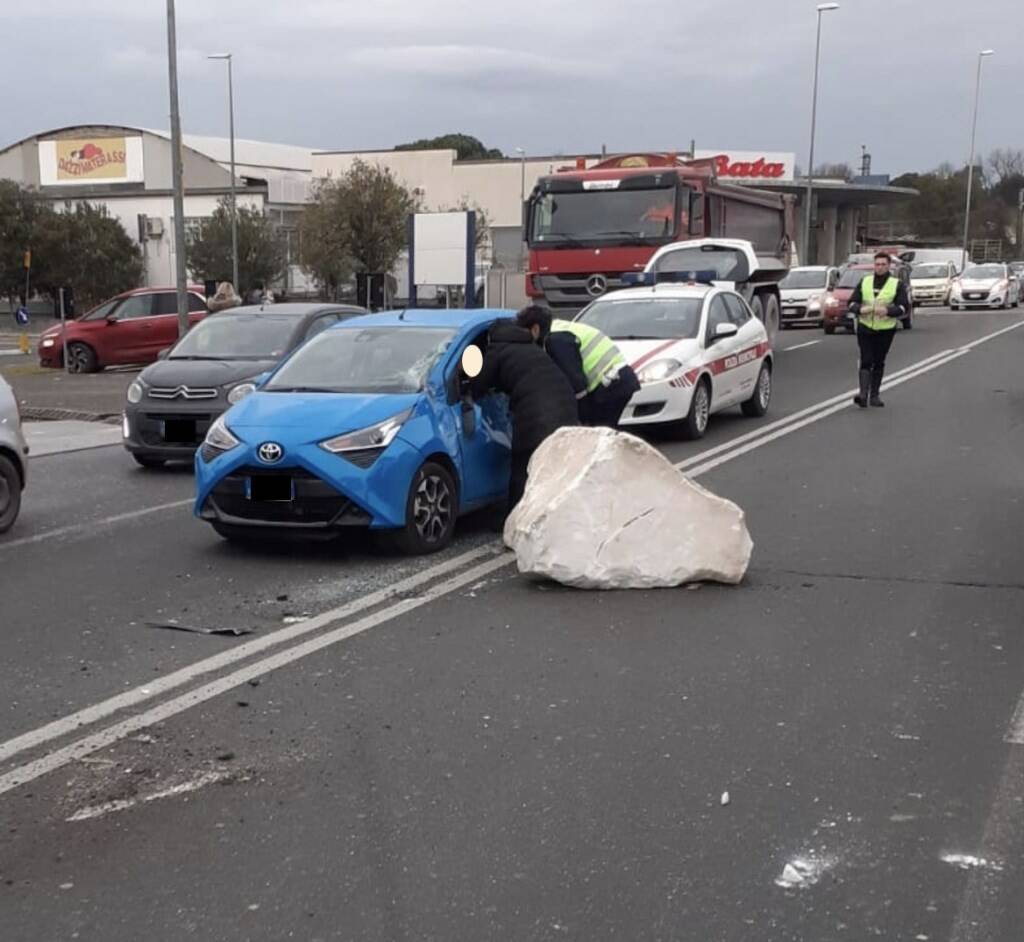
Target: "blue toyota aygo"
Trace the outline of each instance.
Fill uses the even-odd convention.
[[[354,526],[392,533],[399,548],[413,554],[436,552],[449,544],[459,515],[506,500],[509,473],[511,426],[506,397],[495,394],[473,403],[459,361],[470,344],[485,350],[488,330],[498,319],[514,316],[509,310],[408,310],[356,317],[320,333],[293,353],[257,385],[257,389],[215,421],[195,458],[197,494],[193,512],[227,539],[248,539],[298,533],[328,538]]]

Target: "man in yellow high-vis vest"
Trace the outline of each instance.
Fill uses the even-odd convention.
[[[536,342],[541,345],[569,379],[579,403],[580,419],[583,425],[615,427],[633,394],[640,389],[640,383],[621,351],[612,339],[596,328],[580,322],[553,319],[550,310],[538,305],[529,305],[517,313],[517,324],[530,331]]]
[[[854,401],[860,408],[885,406],[880,394],[886,359],[900,321],[909,311],[909,300],[905,286],[896,276],[892,275],[890,258],[885,252],[878,252],[874,258],[874,273],[865,277],[852,293],[849,303],[849,309],[856,319],[856,331],[860,353],[859,366],[859,394],[854,397]]]

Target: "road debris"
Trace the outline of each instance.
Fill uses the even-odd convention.
[[[786,889],[800,889],[815,885],[821,878],[833,866],[833,861],[821,858],[795,858],[785,864],[781,875],[774,881],[776,886]]]
[[[721,796],[720,803],[722,807],[729,805],[731,800],[730,798],[730,794],[728,791],[724,791]]]
[[[972,855],[956,854],[945,854],[940,858],[944,862],[956,866],[961,869],[965,870],[978,869],[983,869],[997,872],[1001,872],[1004,868],[1002,863],[994,860],[989,860],[985,858],[980,858]]]
[[[184,625],[174,620],[163,622],[145,622],[147,627],[188,632],[206,635],[239,636],[253,633],[253,629],[249,628],[221,627],[207,627]]]

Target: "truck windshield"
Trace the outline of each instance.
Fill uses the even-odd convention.
[[[534,203],[529,241],[531,245],[577,245],[582,243],[663,242],[675,237],[678,214],[676,188],[662,187],[657,189],[587,190],[568,192],[550,192],[542,195]]]

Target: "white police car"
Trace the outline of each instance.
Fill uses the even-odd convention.
[[[747,416],[760,417],[766,414],[771,399],[773,359],[766,329],[740,294],[711,282],[715,272],[698,272],[682,276],[684,281],[653,283],[657,275],[633,276],[652,283],[613,292],[593,302],[578,315],[577,320],[596,327],[615,340],[643,385],[628,404],[619,423],[623,427],[658,425],[692,440],[704,436],[710,415],[738,405]]]

